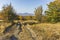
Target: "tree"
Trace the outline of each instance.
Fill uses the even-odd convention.
[[[40,22],[41,22],[42,17],[42,13],[43,9],[42,11],[42,6],[38,6],[40,7],[36,8],[34,12],[35,12],[36,19]]]
[[[48,21],[51,22],[56,22],[60,21],[60,1],[58,0],[57,2],[57,0],[53,2],[50,2],[50,4],[48,4],[48,10],[45,11],[47,18]]]
[[[3,6],[3,8],[2,12],[5,19],[3,20],[10,22],[12,22],[14,20],[19,19],[18,16],[11,5],[12,4],[5,6]]]

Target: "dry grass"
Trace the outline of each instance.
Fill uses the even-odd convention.
[[[42,24],[38,24],[32,25],[22,26],[23,31],[19,34],[19,36],[20,40],[33,40],[29,32],[29,31],[25,28],[28,27],[34,31],[37,36],[36,35],[36,40],[60,40],[60,23],[53,24],[47,23],[40,23]],[[4,28],[5,27],[1,27],[0,31],[2,31]]]
[[[54,24],[46,23],[42,23],[40,24],[32,25],[30,28],[34,30],[35,33],[36,31],[37,36],[41,37],[40,36],[43,38],[41,39],[44,40],[56,40],[60,38],[60,23]],[[56,38],[57,37],[59,38]]]

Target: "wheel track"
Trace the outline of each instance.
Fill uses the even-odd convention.
[[[32,39],[35,40],[37,39],[37,37],[34,31],[27,26],[25,26],[26,29],[29,33]]]

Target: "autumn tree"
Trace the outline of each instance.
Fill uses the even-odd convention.
[[[50,4],[48,4],[48,10],[45,11],[47,18],[48,21],[51,22],[59,22],[60,20],[60,0],[56,1],[58,0],[53,1],[55,2],[50,2]]]
[[[3,8],[2,12],[5,19],[3,20],[10,22],[12,22],[14,20],[19,19],[18,16],[17,14],[16,16],[16,13],[12,6],[10,5],[12,4],[5,6],[3,6]]]
[[[36,19],[40,22],[41,22],[42,17],[42,13],[43,9],[42,11],[42,6],[38,6],[40,7],[36,8],[34,12],[35,12]]]

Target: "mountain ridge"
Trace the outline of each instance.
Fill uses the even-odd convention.
[[[36,14],[30,13],[19,13],[16,15],[23,16],[34,16]]]

